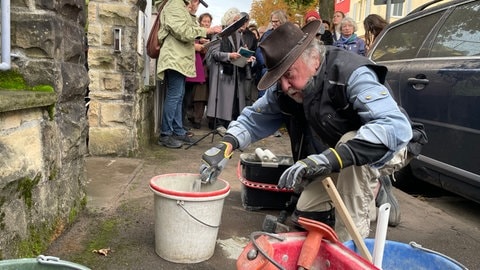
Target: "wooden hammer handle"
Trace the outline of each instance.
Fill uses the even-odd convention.
[[[357,248],[359,249],[361,256],[370,262],[372,262],[372,257],[357,229],[347,209],[336,188],[333,182],[329,176],[322,181],[322,183],[324,186],[335,206],[336,210],[339,214],[354,242]]]

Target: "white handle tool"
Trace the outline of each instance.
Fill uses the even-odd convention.
[[[373,262],[376,267],[382,269],[382,265],[384,250],[386,239],[390,209],[391,205],[388,203],[380,205],[377,219],[377,223],[374,243],[373,254]]]

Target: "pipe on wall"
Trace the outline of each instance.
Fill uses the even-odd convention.
[[[1,0],[1,57],[2,61],[0,64],[0,70],[4,71],[11,69],[11,46],[10,23],[10,0]]]

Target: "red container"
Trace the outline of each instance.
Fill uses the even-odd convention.
[[[266,234],[255,239],[257,246],[279,265],[286,270],[298,270],[297,264],[299,260],[303,245],[306,239],[307,232],[290,232],[277,234],[278,239]],[[310,269],[343,269],[347,270],[356,269],[369,269],[373,270],[378,268],[339,242],[322,239],[319,244],[319,249],[317,254]],[[270,262],[259,252],[257,253],[254,245],[250,242],[244,249],[242,253],[237,260],[237,270],[258,269],[269,270],[280,269]]]

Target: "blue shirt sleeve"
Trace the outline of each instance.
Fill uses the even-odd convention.
[[[239,148],[244,149],[250,144],[269,136],[279,129],[284,121],[284,116],[279,107],[278,104],[276,91],[282,91],[280,90],[276,90],[277,84],[275,84],[267,89],[264,95],[256,101],[253,105],[245,107],[242,111],[241,115],[235,120],[230,123],[227,133],[231,134],[236,137],[239,143]]]
[[[386,87],[378,82],[376,74],[369,68],[362,66],[354,71],[348,80],[347,93],[350,103],[353,104],[355,110],[357,110],[363,124],[358,131],[355,138],[377,144],[383,144],[390,150],[378,161],[372,165],[377,167],[381,166],[386,162],[391,159],[394,153],[405,147],[412,137],[412,133],[411,126],[406,116],[400,110],[397,104]]]

